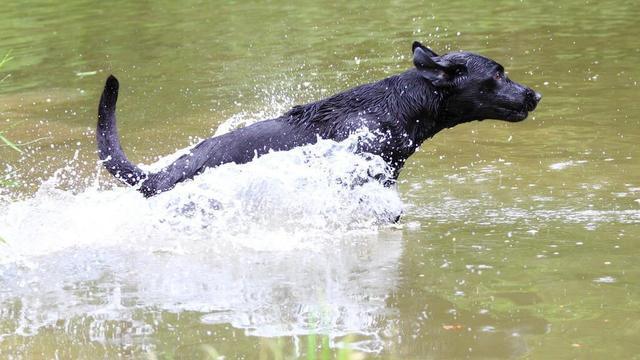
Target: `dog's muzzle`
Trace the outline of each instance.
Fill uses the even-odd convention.
[[[525,96],[525,107],[527,111],[534,111],[537,106],[537,105],[542,98],[542,94],[536,92],[531,89],[527,89],[527,92]]]

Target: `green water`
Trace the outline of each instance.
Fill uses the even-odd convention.
[[[354,267],[345,275],[343,292],[355,308],[341,307],[340,312],[366,317],[357,306],[378,299],[370,321],[337,334],[319,327],[317,339],[304,332],[266,332],[230,321],[207,321],[207,313],[196,309],[167,310],[136,303],[136,289],[123,290],[134,295],[121,305],[135,309],[129,318],[107,318],[97,330],[94,325],[101,315],[76,311],[31,332],[19,326],[26,300],[8,290],[0,290],[0,358],[96,358],[113,357],[204,358],[219,354],[231,358],[310,357],[307,346],[315,341],[319,349],[324,334],[332,335],[328,352],[339,357],[341,340],[358,345],[365,331],[375,333],[375,352],[365,346],[352,356],[370,358],[632,358],[640,356],[640,174],[640,41],[640,3],[633,1],[596,2],[586,1],[478,1],[429,3],[352,1],[341,4],[270,2],[114,1],[105,3],[77,0],[3,2],[0,6],[0,57],[10,49],[13,59],[0,70],[0,99],[0,132],[24,147],[26,157],[5,146],[0,147],[0,170],[14,173],[18,183],[8,196],[28,199],[52,173],[74,159],[75,174],[64,186],[77,189],[88,185],[96,172],[93,132],[97,102],[105,77],[113,72],[123,84],[118,106],[123,146],[133,161],[147,163],[212,134],[218,125],[236,114],[253,114],[318,99],[337,91],[403,71],[410,66],[411,41],[420,40],[438,52],[463,49],[483,54],[503,64],[512,78],[544,94],[544,100],[525,122],[514,124],[491,121],[467,124],[440,133],[411,158],[401,176],[399,190],[407,209],[399,227],[377,229],[373,241],[345,245],[338,250],[353,252]],[[282,269],[298,265],[300,274],[312,274],[322,259],[295,262],[294,255],[283,255],[280,266],[266,267],[275,279],[269,291],[282,293],[264,302],[260,316],[306,305],[286,300],[321,278],[309,277],[308,284]],[[85,290],[98,294],[114,279],[97,276]],[[378,268],[376,257],[385,252],[394,254]],[[62,253],[54,263],[64,270],[65,259]],[[12,281],[9,270],[3,271],[4,281]],[[257,264],[269,254],[253,255]],[[317,302],[323,304],[325,294],[318,291]],[[29,316],[47,318],[50,312]]]

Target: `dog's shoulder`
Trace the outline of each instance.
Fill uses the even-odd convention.
[[[388,78],[381,81],[361,85],[339,93],[318,101],[302,105],[297,105],[293,107],[280,118],[282,120],[303,128],[312,128],[323,133],[327,130],[352,127],[367,124],[375,127],[376,119],[383,119],[390,111],[389,105],[391,97],[395,96],[395,79]]]

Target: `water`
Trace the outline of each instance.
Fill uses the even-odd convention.
[[[23,145],[24,155],[0,146],[0,170],[17,184],[0,194],[0,357],[90,358],[101,357],[210,357],[214,351],[229,358],[276,358],[278,353],[307,358],[309,342],[326,336],[332,354],[347,346],[369,358],[570,358],[633,357],[640,353],[640,292],[637,259],[640,254],[640,125],[637,4],[633,2],[470,2],[377,4],[357,1],[336,5],[273,3],[117,2],[101,8],[86,0],[60,2],[27,1],[4,3],[0,18],[0,56],[11,48],[14,59],[0,69],[0,101],[0,132]],[[98,98],[106,75],[114,73],[123,83],[117,113],[124,148],[134,162],[159,165],[170,154],[229,127],[283,113],[288,107],[402,71],[410,66],[410,43],[417,38],[440,52],[461,49],[479,52],[503,63],[512,78],[545,94],[542,104],[525,122],[513,124],[491,121],[463,125],[436,135],[408,161],[396,190],[360,181],[370,172],[384,172],[381,162],[354,155],[346,144],[328,142],[287,153],[274,153],[248,165],[225,165],[150,201],[118,185],[97,164],[93,136]],[[387,221],[401,211],[404,215],[398,225]]]

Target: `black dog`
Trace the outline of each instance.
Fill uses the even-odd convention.
[[[414,42],[412,47],[414,68],[374,83],[362,85],[319,101],[295,107],[279,118],[262,121],[217,137],[204,140],[169,166],[156,173],[146,173],[130,162],[122,151],[116,127],[115,108],[119,86],[116,77],[110,76],[107,80],[99,105],[97,135],[99,157],[111,174],[131,186],[140,185],[139,190],[147,197],[169,190],[178,183],[194,177],[208,168],[230,162],[245,163],[270,151],[284,151],[298,146],[315,143],[320,138],[341,141],[362,127],[368,128],[375,136],[374,141],[361,141],[358,151],[380,155],[392,169],[395,179],[407,159],[423,142],[443,129],[474,120],[495,119],[517,122],[525,119],[541,99],[540,94],[507,78],[501,65],[487,58],[467,52],[455,52],[440,56],[419,42]]]

